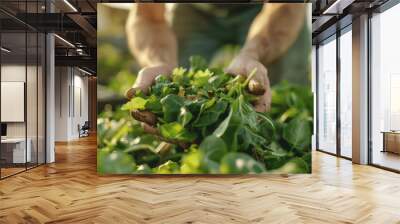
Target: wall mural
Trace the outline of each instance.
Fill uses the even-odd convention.
[[[277,3],[255,4],[242,4],[114,3],[98,4],[98,119],[97,123],[98,145],[97,167],[100,174],[247,174],[280,173],[311,173],[311,142],[313,122],[313,95],[311,91],[311,27],[310,4]]]

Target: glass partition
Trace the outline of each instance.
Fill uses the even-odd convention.
[[[2,32],[1,37],[2,52],[1,63],[1,115],[2,133],[1,146],[2,168],[2,177],[6,177],[25,170],[26,168],[26,163],[31,161],[31,152],[27,143],[26,109],[26,82],[27,68],[26,64],[27,58],[26,37],[26,33],[24,32]]]
[[[333,36],[319,46],[318,49],[318,125],[318,149],[327,152],[336,154],[336,93],[337,95],[336,86],[336,36]]]
[[[372,123],[370,132],[372,141],[371,160],[372,164],[400,171],[400,101],[398,96],[400,95],[400,65],[398,55],[400,51],[400,31],[397,27],[400,20],[400,4],[399,4],[382,13],[374,15],[371,19],[371,27],[372,31],[371,56],[372,61],[371,65],[372,69],[371,76],[371,96],[370,100],[371,108],[370,114]]]
[[[12,14],[7,14],[0,12],[0,45],[1,49],[0,66],[0,90],[1,95],[0,100],[1,141],[0,148],[0,177],[1,179],[37,166],[37,165],[45,163],[45,62],[46,57],[45,46],[46,42],[44,34],[34,28],[29,26],[14,18]],[[39,6],[39,2],[44,3],[40,1],[29,2],[29,7],[26,6],[26,1],[21,1],[14,5],[15,2],[1,2],[0,6],[17,9],[17,13],[29,12],[27,13],[37,13],[44,8]]]

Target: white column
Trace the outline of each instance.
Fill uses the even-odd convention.
[[[46,71],[46,84],[47,88],[46,90],[47,98],[46,116],[47,114],[46,120],[47,124],[46,129],[46,135],[47,133],[46,140],[47,146],[46,153],[47,163],[51,163],[55,161],[55,147],[54,143],[55,129],[55,51],[54,34],[47,34],[46,41],[47,48],[46,57],[47,64]]]
[[[353,75],[352,86],[352,93],[353,97],[352,102],[352,159],[354,163],[363,164],[368,164],[368,38],[368,15],[362,15],[359,17],[353,19],[352,30],[353,34],[352,35],[352,60],[353,64],[352,71]]]

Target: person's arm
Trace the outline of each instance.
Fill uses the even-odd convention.
[[[225,71],[237,75],[249,75],[253,69],[257,70],[255,76],[249,83],[249,91],[255,94],[262,94],[255,104],[255,109],[261,112],[270,110],[271,96],[270,87],[267,68],[261,62],[268,64],[282,56],[295,41],[304,23],[306,10],[306,4],[300,3],[266,3],[261,11],[254,20],[251,26],[245,43],[239,54],[235,58]]]
[[[127,98],[131,98],[136,90],[139,89],[146,93],[157,75],[162,74],[169,75],[174,67],[177,65],[177,43],[175,35],[171,29],[166,19],[166,8],[165,4],[157,3],[135,3],[130,13],[126,25],[126,31],[128,44],[132,53],[143,68],[139,73],[136,81],[132,88],[126,92]]]
[[[304,24],[306,12],[306,4],[302,3],[273,3],[269,4],[265,4],[262,10],[255,19],[252,24],[249,31],[246,42],[241,52],[250,55],[256,59],[268,63],[270,63],[282,56],[295,41],[301,29]]]
[[[126,29],[129,46],[133,54],[137,59],[141,66],[145,67],[148,66],[152,66],[162,64],[169,64],[175,66],[177,62],[177,43],[175,35],[171,29],[166,19],[166,11],[165,4],[159,3],[136,3],[131,11],[126,25]]]

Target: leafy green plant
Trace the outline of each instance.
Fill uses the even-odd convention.
[[[139,91],[136,96],[124,105],[118,113],[125,113],[126,116],[118,116],[118,120],[104,116],[98,120],[99,132],[99,153],[98,159],[99,173],[155,173],[166,174],[189,173],[202,173],[238,174],[249,173],[311,173],[311,147],[313,99],[309,88],[282,82],[272,88],[272,109],[267,113],[256,112],[251,103],[258,97],[248,93],[246,89],[249,79],[241,76],[234,77],[217,68],[208,68],[205,60],[199,57],[192,57],[190,69],[176,68],[170,77],[160,74],[146,96]],[[130,117],[129,111],[144,111],[154,113],[157,124],[153,124],[159,131],[161,138],[144,133],[138,122]],[[160,148],[160,139],[174,143]]]

